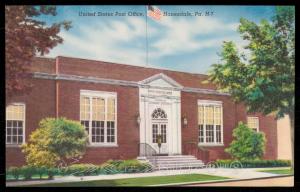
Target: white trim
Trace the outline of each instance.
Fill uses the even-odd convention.
[[[133,81],[120,80],[112,79],[100,78],[84,76],[61,74],[55,75],[57,74],[51,74],[39,72],[34,72],[33,75],[34,78],[48,79],[55,80],[67,80],[72,81],[87,82],[96,83],[107,84],[124,86],[137,87],[149,87],[149,85],[145,84],[141,84],[137,82]],[[180,90],[184,92],[199,93],[205,94],[216,95],[230,96],[230,94],[228,93],[221,92],[217,90],[211,89],[194,88],[190,87],[182,87],[178,86],[180,87],[175,87],[172,89],[179,90]],[[173,88],[168,88],[171,89]]]
[[[224,145],[224,141],[223,139],[224,135],[223,128],[223,103],[222,101],[210,100],[202,100],[198,99],[197,102],[197,115],[199,115],[199,105],[202,105],[203,107],[203,134],[204,140],[200,144],[199,139],[199,122],[197,122],[198,128],[198,145],[201,146],[222,146]],[[211,106],[209,105],[218,106],[222,109],[220,109],[220,113],[221,129],[220,128],[221,134],[221,142],[217,142],[216,126],[214,123],[213,127],[214,137],[214,142],[212,143],[207,143],[206,140],[206,120],[205,122],[206,116],[206,106]],[[215,106],[213,109],[213,117],[215,120]],[[197,119],[198,121],[198,118]]]
[[[199,100],[197,101],[198,105],[222,105],[223,102],[222,101],[208,100]]]
[[[152,82],[159,79],[162,79],[173,86],[179,88],[180,88],[184,87],[173,79],[166,75],[162,73],[160,73],[155,75],[154,75],[150,77],[138,82],[138,84],[142,85],[151,83]]]
[[[198,146],[205,146],[209,147],[220,146],[224,146],[224,143],[198,143]]]
[[[24,107],[23,120],[23,139],[21,144],[10,144],[6,142],[7,140],[7,135],[6,131],[7,119],[5,119],[5,143],[7,147],[19,147],[27,141],[25,141],[26,139],[26,133],[25,135],[26,127],[26,106],[25,102],[13,102],[6,105],[6,109],[9,105],[20,105]]]
[[[89,129],[89,143],[88,147],[116,147],[118,146],[117,139],[117,93],[115,92],[100,91],[90,90],[80,90],[80,97],[83,96],[89,97],[90,106],[90,110]],[[98,143],[92,142],[92,100],[91,98],[94,97],[99,97],[103,99],[104,99],[105,116],[104,125],[104,143]],[[115,115],[114,124],[115,124],[114,131],[115,132],[114,137],[114,142],[107,143],[107,103],[108,105],[107,99],[111,97],[114,97],[115,101],[115,112],[114,110]],[[80,114],[80,122],[81,120],[81,113]],[[81,111],[81,107],[80,110]]]

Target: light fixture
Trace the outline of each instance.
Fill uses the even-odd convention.
[[[185,115],[183,118],[183,125],[186,127],[188,123],[187,118]]]
[[[137,124],[140,125],[141,119],[139,115],[139,113],[136,118]]]

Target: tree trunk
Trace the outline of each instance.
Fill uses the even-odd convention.
[[[294,168],[294,116],[293,114],[289,114],[290,125],[291,141],[291,151],[292,155],[291,164],[293,170]]]

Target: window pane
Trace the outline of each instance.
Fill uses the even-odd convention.
[[[13,104],[6,107],[6,119],[9,120],[24,120],[24,117],[25,109],[24,105],[17,104]]]
[[[107,107],[107,120],[110,121],[114,121],[115,119],[115,99],[113,98],[108,98],[107,101],[108,102]]]
[[[221,142],[221,126],[220,125],[216,125],[216,142]]]
[[[90,98],[85,96],[81,96],[80,99],[80,114],[81,120],[89,120],[90,118]]]
[[[158,125],[156,124],[152,124],[152,141],[153,143],[157,143],[158,128]]]
[[[221,125],[221,107],[219,106],[215,106],[214,111],[214,116],[215,120],[214,121],[216,125]]]
[[[112,139],[114,136],[114,130],[115,126],[114,128],[114,122],[110,121],[108,121],[107,124],[107,142],[114,142],[114,139]]]
[[[92,137],[96,138],[94,139],[95,140],[91,142],[99,143],[104,142],[104,138],[102,141],[101,137],[104,136],[104,126],[101,126],[105,124],[99,121],[92,121]]]
[[[161,124],[161,141],[162,143],[166,143],[166,125],[165,124]]]
[[[204,122],[204,107],[205,106],[201,105],[199,106],[198,107],[198,124],[203,124]]]
[[[257,132],[259,128],[259,119],[256,117],[247,117],[247,121],[248,127],[252,129]]]
[[[94,97],[92,100],[92,114],[93,112],[92,119],[95,120],[100,121],[104,121],[105,119],[105,100],[102,98],[98,97]]]
[[[209,143],[214,142],[214,126],[212,125],[206,125],[206,142]]]
[[[7,138],[6,142],[8,143],[11,143],[12,141],[12,136],[7,136],[6,140]]]
[[[199,125],[199,142],[202,143],[204,142],[204,130],[203,129],[204,125]]]

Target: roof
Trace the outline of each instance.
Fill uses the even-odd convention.
[[[55,73],[55,67],[56,59],[58,59],[59,73],[62,74],[83,76],[101,78],[120,80],[130,81],[134,81],[138,82],[146,79],[150,77],[161,73],[171,78],[178,83],[185,87],[197,88],[208,89],[217,89],[212,83],[206,84],[202,82],[208,78],[208,76],[203,74],[198,74],[183,72],[161,69],[146,67],[136,66],[125,64],[112,63],[108,62],[85,59],[68,57],[63,56],[59,56],[56,58],[36,57],[33,62],[32,71],[53,74]]]

